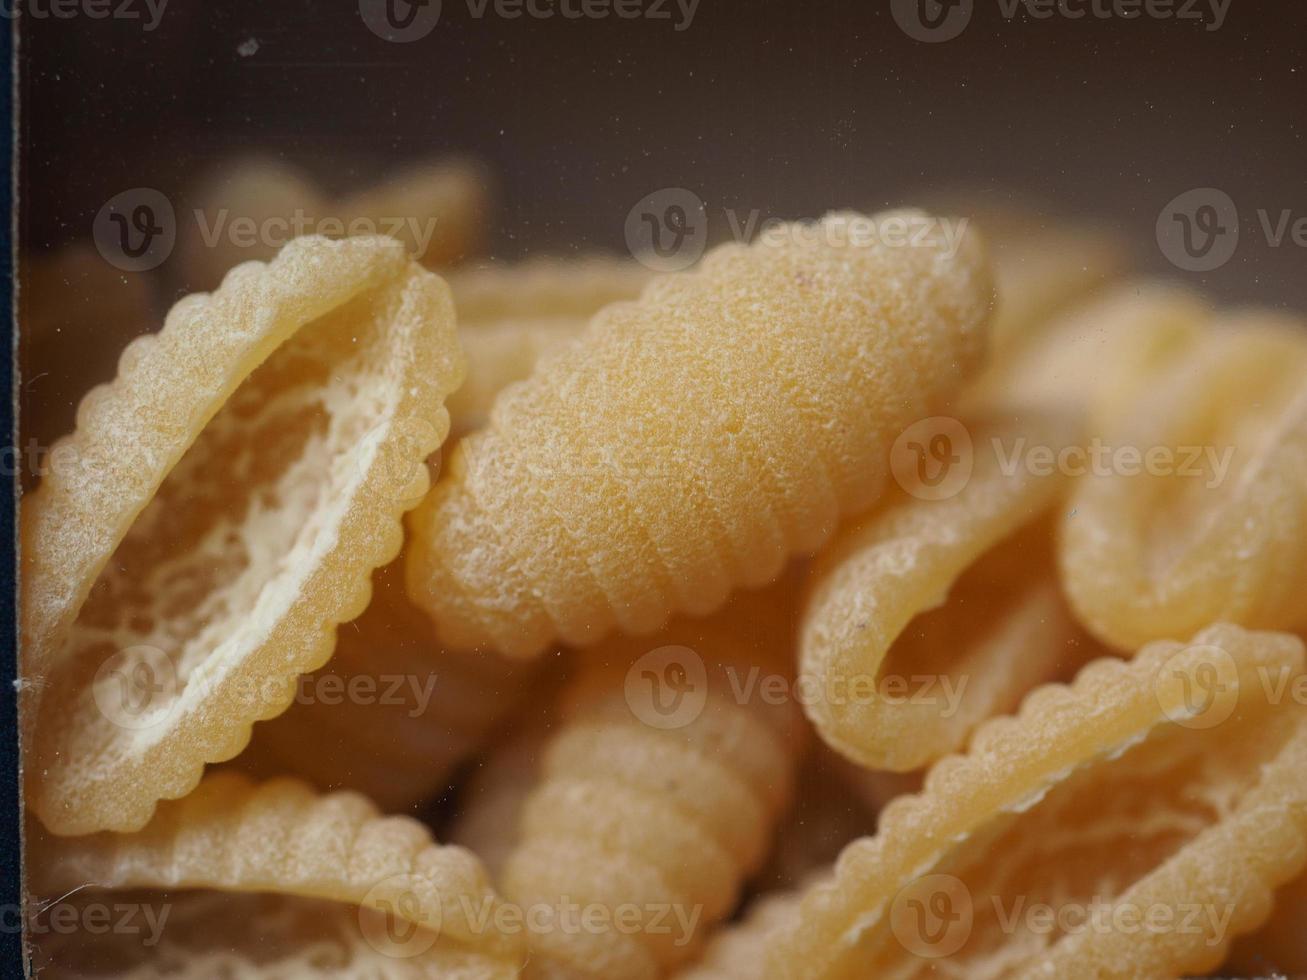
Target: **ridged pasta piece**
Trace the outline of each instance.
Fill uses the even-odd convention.
[[[616,626],[637,634],[657,629],[673,611],[702,615],[718,607],[734,586],[757,587],[774,579],[790,556],[817,548],[841,517],[874,503],[886,483],[885,451],[900,429],[958,386],[982,354],[992,290],[982,244],[969,234],[952,251],[930,218],[916,211],[880,215],[874,234],[861,216],[843,214],[752,246],[727,245],[713,251],[695,271],[654,280],[636,302],[609,305],[594,318],[582,339],[500,395],[487,428],[458,444],[447,475],[414,515],[407,583],[412,598],[434,615],[445,641],[457,648],[491,647],[517,657],[537,654],[557,638],[575,646],[595,643]],[[903,243],[887,243],[887,228],[908,229]]]
[[[1131,661],[1103,659],[1086,666],[1071,686],[1049,685],[1029,695],[1017,716],[991,720],[977,732],[968,755],[945,757],[930,770],[922,794],[898,799],[885,809],[877,836],[852,844],[838,860],[834,881],[806,894],[797,921],[771,941],[768,976],[782,980],[880,977],[1055,978],[1059,980],[1169,977],[1206,972],[1221,963],[1232,937],[1256,927],[1270,910],[1271,889],[1295,875],[1307,857],[1307,710],[1290,699],[1272,697],[1270,684],[1302,676],[1303,644],[1287,634],[1253,633],[1225,624],[1204,630],[1188,645],[1167,641],[1149,645]]]
[[[849,527],[813,564],[800,636],[801,677],[810,693],[804,709],[826,742],[845,756],[871,769],[913,771],[962,746],[970,731],[983,719],[1014,707],[1029,688],[1048,680],[1077,652],[1075,627],[1059,596],[1053,572],[1051,535],[1041,518],[1053,505],[1067,481],[1055,465],[1044,471],[1026,463],[1024,454],[1040,446],[1055,453],[1072,444],[1076,429],[1051,417],[1020,420],[986,419],[971,425],[971,476],[955,496],[938,500],[906,498]]]
[[[522,934],[498,929],[497,912],[502,906],[477,858],[462,848],[436,845],[425,826],[407,817],[383,817],[365,797],[350,792],[319,796],[302,782],[285,778],[257,784],[235,773],[210,774],[186,799],[162,803],[151,823],[132,834],[100,833],[78,838],[39,841],[32,865],[35,890],[54,897],[89,885],[100,890],[144,889],[157,893],[181,889],[263,894],[321,900],[371,909],[428,931],[448,950],[472,955],[510,977],[523,958]]]
[[[772,936],[796,922],[804,890],[796,889],[765,893],[752,901],[739,921],[721,929],[706,943],[702,954],[694,964],[674,974],[675,980],[758,980],[767,976],[767,949]],[[825,879],[831,873],[828,867],[824,873],[817,873],[807,887],[815,887],[816,881]]]
[[[50,830],[65,834],[140,828],[158,800],[184,795],[199,781],[203,764],[232,758],[248,743],[251,722],[274,716],[291,704],[297,676],[320,666],[332,652],[336,624],[359,615],[368,602],[371,571],[396,556],[402,541],[401,516],[430,485],[423,459],[440,445],[449,424],[443,401],[463,373],[448,290],[438,278],[411,263],[392,239],[305,239],[292,243],[271,263],[239,266],[215,294],[190,296],[174,306],[161,333],[138,339],[123,352],[117,379],[83,399],[77,431],[59,444],[83,464],[48,478],[22,506],[24,674],[42,694],[28,768],[30,803]]]
[[[381,183],[343,197],[332,197],[301,169],[275,159],[253,156],[230,160],[205,176],[191,194],[193,219],[182,222],[178,243],[178,270],[186,290],[207,290],[216,287],[229,269],[243,262],[271,260],[283,238],[297,234],[319,234],[334,237],[379,233],[402,241],[410,257],[434,268],[443,268],[476,251],[482,239],[487,200],[486,179],[480,167],[458,159],[418,163],[384,179]]]
[[[1033,338],[1005,359],[1000,359],[968,393],[968,401],[979,405],[1051,406],[1083,414],[1089,437],[1100,437],[1115,426],[1162,370],[1198,343],[1211,322],[1211,308],[1198,296],[1185,288],[1143,279],[1110,287],[1053,320]]]
[[[22,447],[48,447],[72,427],[77,402],[90,388],[113,377],[116,357],[126,343],[153,325],[151,280],[145,274],[125,274],[105,261],[91,244],[76,244],[45,255],[22,251],[19,287],[16,293],[22,383],[17,392]],[[47,454],[37,467],[25,458],[21,473],[25,492],[33,482],[39,470],[61,463]]]
[[[1106,437],[1110,446],[1135,446],[1141,454],[1170,452],[1170,463],[1086,475],[1077,484],[1061,527],[1060,567],[1067,592],[1077,616],[1105,643],[1127,650],[1155,638],[1187,634],[1218,619],[1256,628],[1292,628],[1307,622],[1307,399],[1307,333],[1300,324],[1263,314],[1250,314],[1226,323],[1150,384],[1124,420]]]
[[[521,809],[517,845],[507,858],[500,882],[506,896],[520,909],[551,911],[563,923],[571,905],[602,917],[598,929],[580,930],[548,925],[532,931],[527,977],[643,980],[660,976],[693,953],[702,931],[732,910],[741,881],[763,860],[774,823],[790,797],[797,752],[797,718],[789,699],[764,697],[764,677],[787,676],[793,625],[790,576],[768,589],[734,597],[726,609],[706,621],[679,619],[658,636],[650,656],[668,646],[681,647],[667,664],[635,656],[651,644],[623,637],[586,654],[564,696],[562,718],[544,752],[538,783]],[[671,711],[664,728],[654,705]]]
[[[975,189],[966,192],[948,191],[926,195],[925,206],[935,213],[954,215],[978,228],[991,249],[998,302],[991,332],[990,365],[980,377],[985,378],[1029,342],[1039,340],[1052,317],[1113,281],[1128,265],[1129,249],[1120,236],[1092,223],[1056,215],[1036,201],[998,200],[983,190]]]
[[[636,298],[653,275],[645,266],[633,260],[600,255],[571,258],[541,256],[514,263],[493,263],[461,268],[449,277],[461,327],[478,327],[499,322],[534,319],[583,320],[610,303]]]
[[[418,953],[410,952],[428,941],[418,927],[405,923],[396,927],[382,913],[328,901],[269,894],[239,894],[199,890],[174,892],[84,890],[60,899],[53,907],[61,912],[71,905],[81,922],[108,910],[111,923],[130,915],[126,928],[90,933],[82,928],[69,933],[47,928],[32,941],[32,970],[44,980],[86,980],[91,977],[127,980],[373,980],[514,980],[520,973],[514,964],[450,943],[435,942]],[[406,941],[387,946],[388,926]]]
[[[494,729],[519,704],[533,675],[529,665],[506,661],[492,654],[452,653],[439,648],[430,618],[411,604],[403,591],[401,557],[373,574],[372,600],[362,615],[338,629],[335,651],[329,663],[297,684],[296,701],[284,714],[255,726],[251,743],[235,763],[246,771],[265,776],[296,775],[325,790],[350,789],[365,794],[387,812],[404,811],[443,792],[455,767],[473,754]]]
[[[1237,940],[1234,944],[1229,958],[1221,968],[1224,974],[1254,977],[1280,975],[1291,977],[1307,975],[1307,937],[1304,933],[1304,925],[1307,921],[1307,873],[1301,875],[1277,890],[1274,897],[1274,906],[1269,919],[1260,929]]]

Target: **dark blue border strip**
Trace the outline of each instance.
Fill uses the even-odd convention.
[[[17,967],[24,962],[22,932],[14,927],[21,921],[22,896],[16,695],[14,681],[17,677],[15,516],[17,476],[7,478],[0,508],[0,534],[6,551],[0,565],[0,591],[4,596],[0,624],[0,769],[0,832],[3,836],[3,850],[0,859],[0,944],[0,960],[5,966],[0,972],[6,976],[24,975]],[[17,19],[11,18],[0,24],[0,59],[8,70],[0,82],[0,107],[4,122],[0,129],[0,155],[4,162],[4,176],[0,186],[0,260],[4,264],[0,276],[5,324],[4,341],[0,348],[0,387],[5,393],[0,410],[0,424],[9,445],[16,445],[15,418],[16,401],[14,344],[16,336],[14,274],[15,268],[13,187],[16,172],[14,82],[18,75],[15,38]]]

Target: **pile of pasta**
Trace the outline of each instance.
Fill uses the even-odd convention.
[[[473,250],[482,195],[473,170],[444,168],[344,200],[344,212],[451,215],[429,255],[395,238],[304,236],[256,259],[183,246],[184,276],[204,285],[121,351],[115,379],[85,394],[52,469],[22,501],[23,727],[29,951],[41,976],[654,979],[659,978],[1162,977],[1307,971],[1307,684],[1307,327],[1283,311],[1218,309],[1187,287],[1128,276],[1126,251],[1113,236],[1034,213],[979,208],[953,223],[923,211],[839,212],[712,249],[690,270],[655,276],[634,257],[540,257],[518,262],[457,261]],[[275,169],[249,164],[206,188],[240,213],[273,214],[325,195]],[[104,909],[138,908],[155,928],[95,928]]]

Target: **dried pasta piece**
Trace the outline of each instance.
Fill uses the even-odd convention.
[[[64,463],[48,455],[36,460],[27,454],[30,447],[45,449],[72,427],[77,402],[91,387],[112,377],[117,354],[128,341],[149,329],[154,320],[149,276],[141,273],[123,273],[104,260],[91,245],[77,244],[46,255],[23,254],[16,297],[22,382],[18,390],[22,441],[24,490],[40,472]]]
[[[236,762],[245,770],[261,775],[296,775],[323,789],[350,789],[365,794],[387,812],[404,811],[445,791],[452,770],[479,748],[496,724],[517,706],[533,673],[523,664],[505,661],[492,654],[455,654],[439,649],[430,619],[410,603],[403,591],[401,558],[378,570],[373,577],[372,601],[362,615],[339,628],[333,658],[317,672],[299,679],[295,703],[284,714],[255,726],[251,744]]]
[[[213,289],[231,267],[243,262],[270,260],[282,242],[297,235],[318,234],[335,238],[378,233],[402,241],[410,257],[436,268],[445,267],[478,250],[487,206],[486,182],[480,167],[464,161],[450,160],[417,164],[390,177],[377,185],[344,197],[334,197],[321,188],[307,173],[282,161],[261,157],[247,157],[230,161],[206,175],[190,196],[193,203],[179,233],[177,269],[187,290]]]
[[[467,378],[450,400],[451,436],[459,437],[486,424],[497,394],[510,383],[528,377],[540,359],[567,346],[584,331],[589,317],[609,303],[635,298],[651,275],[646,268],[635,261],[593,256],[573,259],[539,257],[515,264],[484,266],[457,273],[451,280],[463,346],[468,360]]]
[[[1307,622],[1307,392],[1307,334],[1300,325],[1265,314],[1249,314],[1212,333],[1154,381],[1105,441],[1113,447],[1135,447],[1138,454],[1129,472],[1117,466],[1079,479],[1063,522],[1060,562],[1067,593],[1078,616],[1103,642],[1124,650],[1162,636],[1186,635],[1211,622],[1225,620],[1256,628],[1292,628]]]
[[[541,359],[565,348],[584,332],[587,322],[584,317],[551,317],[498,321],[468,328],[460,321],[460,339],[467,358],[468,369],[465,381],[449,400],[452,437],[461,437],[486,425],[497,395],[510,384],[528,377]]]
[[[834,880],[807,893],[796,922],[771,941],[768,975],[782,980],[881,977],[1002,977],[1097,978],[1171,977],[1204,972],[1220,964],[1232,937],[1256,927],[1270,909],[1270,889],[1296,874],[1307,857],[1307,713],[1301,704],[1271,695],[1274,682],[1303,676],[1303,644],[1287,634],[1253,633],[1224,623],[1201,632],[1189,645],[1168,641],[1150,644],[1130,662],[1107,658],[1085,666],[1073,684],[1042,687],[1027,698],[1017,716],[990,720],[977,732],[967,755],[947,757],[932,767],[921,795],[897,799],[884,810],[878,834],[849,846],[838,861]]]
[[[409,924],[390,934],[425,930],[425,943],[411,937],[408,949],[391,955],[417,955],[436,945],[486,967],[484,975],[513,976],[523,956],[523,936],[499,927],[501,903],[476,857],[462,848],[436,845],[425,826],[407,817],[383,817],[367,799],[351,792],[319,796],[304,783],[287,778],[256,784],[235,773],[210,774],[186,799],[162,803],[150,824],[132,834],[100,833],[78,838],[40,841],[32,864],[36,891],[54,897],[89,885],[99,890],[212,891],[314,899],[373,910]],[[374,936],[368,916],[356,917],[355,934],[385,953],[385,932]]]
[[[1307,974],[1307,939],[1302,928],[1307,921],[1307,873],[1301,875],[1277,890],[1274,897],[1274,907],[1268,920],[1260,929],[1234,942],[1230,957],[1221,969],[1225,974],[1254,977],[1280,975],[1293,977]]]
[[[442,637],[455,648],[491,647],[516,657],[537,654],[557,638],[575,646],[595,643],[616,626],[637,634],[657,629],[673,610],[702,615],[718,607],[734,586],[757,587],[775,578],[789,556],[817,548],[842,516],[874,503],[886,483],[885,451],[903,426],[956,387],[982,355],[991,291],[983,247],[972,233],[951,248],[932,219],[916,211],[868,218],[832,214],[817,228],[794,228],[752,246],[727,245],[713,251],[695,271],[654,280],[636,302],[605,306],[579,341],[500,395],[487,427],[458,444],[447,476],[415,513],[407,582],[410,593],[437,621]]]
[[[1040,339],[1051,317],[1113,281],[1128,265],[1129,249],[1120,236],[1100,226],[1051,214],[1037,202],[994,200],[993,195],[974,188],[964,192],[945,192],[927,196],[927,206],[937,213],[957,215],[979,228],[991,248],[998,301],[991,333],[991,365],[999,366],[1029,342]],[[988,378],[992,372],[987,370],[981,377]]]
[[[706,943],[702,954],[694,964],[674,974],[675,980],[758,980],[767,976],[767,949],[772,936],[790,927],[797,919],[804,890],[796,889],[765,893],[757,898],[747,907],[741,920],[720,930]],[[816,883],[829,877],[830,872],[829,868],[813,875],[807,887],[815,887]]]
[[[572,258],[540,256],[517,263],[488,264],[462,268],[449,276],[461,327],[481,326],[498,322],[531,319],[584,319],[610,303],[636,298],[652,276],[647,267],[633,260],[600,255]]]
[[[368,602],[370,573],[400,551],[402,515],[430,485],[423,459],[441,443],[449,422],[442,402],[463,372],[448,290],[440,280],[407,260],[399,243],[379,238],[332,241],[313,237],[291,243],[272,263],[239,266],[215,294],[190,296],[174,306],[161,333],[136,340],[122,355],[118,378],[83,400],[77,430],[61,444],[84,465],[46,480],[23,506],[23,629],[26,675],[44,688],[28,767],[30,803],[50,830],[65,834],[137,829],[148,820],[157,799],[181,797],[197,783],[204,763],[229,759],[246,745],[252,721],[274,716],[291,704],[297,675],[320,667],[333,649],[336,624],[358,615]]]
[[[1084,414],[1089,436],[1100,436],[1115,427],[1157,375],[1200,341],[1211,320],[1211,309],[1198,295],[1181,287],[1146,280],[1126,283],[1103,290],[1090,300],[1070,309],[1010,356],[997,362],[967,394],[974,403],[988,405],[1049,405]]]
[[[119,980],[206,980],[237,978],[244,980],[454,980],[514,980],[520,973],[514,964],[450,943],[434,940],[422,928],[365,908],[355,908],[335,902],[270,894],[241,894],[205,891],[84,890],[58,900],[52,907],[55,913],[75,916],[78,922],[128,921],[124,929],[62,931],[46,926],[32,942],[33,972],[45,980],[85,980],[94,976]],[[43,912],[34,919],[38,923],[49,913]]]
[[[416,163],[388,177],[382,182],[340,199],[337,209],[347,228],[352,223],[370,224],[380,233],[387,234],[403,242],[411,256],[431,268],[442,269],[461,261],[480,250],[483,244],[489,207],[488,179],[482,167],[468,160],[449,159]]]
[[[972,423],[971,450],[955,447],[961,466],[971,465],[970,477],[954,496],[941,499],[907,499],[849,527],[813,564],[800,638],[800,665],[809,695],[804,707],[826,743],[865,767],[903,772],[916,769],[960,747],[978,722],[1013,707],[1032,686],[1051,679],[1067,658],[1078,657],[1074,624],[1062,605],[1053,572],[1051,535],[1039,516],[1048,512],[1066,483],[1057,466],[1027,465],[1037,447],[1055,454],[1071,444],[1075,429],[1051,416],[1017,421],[998,419]]]
[[[764,858],[771,829],[790,795],[796,759],[796,718],[790,700],[765,698],[766,677],[783,676],[791,646],[793,581],[788,577],[768,590],[734,597],[726,609],[706,621],[679,619],[658,636],[655,647],[630,638],[616,639],[587,654],[565,693],[562,720],[545,750],[539,781],[521,809],[517,845],[508,856],[500,882],[506,896],[518,906],[559,925],[533,930],[527,976],[638,980],[660,976],[691,955],[704,929],[732,910],[740,883]],[[564,928],[571,907],[601,923],[590,931]]]

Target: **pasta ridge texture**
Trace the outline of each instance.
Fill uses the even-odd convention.
[[[780,978],[963,976],[1125,977],[1200,974],[1218,967],[1234,935],[1254,929],[1270,910],[1271,889],[1294,875],[1307,858],[1307,790],[1300,776],[1307,757],[1307,717],[1299,705],[1272,697],[1265,678],[1302,675],[1302,642],[1286,634],[1252,633],[1224,623],[1201,632],[1188,645],[1167,641],[1150,644],[1131,661],[1101,659],[1086,666],[1071,685],[1047,685],[1028,695],[1016,716],[993,719],[978,728],[967,755],[945,757],[928,772],[921,794],[894,799],[882,812],[878,834],[846,847],[832,882],[808,891],[795,924],[772,940],[768,974]],[[1063,909],[1172,909],[1171,929],[1142,929],[1097,927],[1038,929],[1020,916],[1016,899]],[[1222,917],[1179,928],[1177,902],[1225,912]],[[945,930],[920,917],[939,894],[949,895]],[[1214,698],[1191,698],[1209,672]]]
[[[487,428],[460,442],[446,477],[412,517],[415,542],[407,569],[410,595],[434,617],[446,642],[457,648],[488,647],[516,656],[534,656],[555,640],[590,645],[617,627],[637,635],[654,631],[675,611],[701,616],[720,606],[733,586],[758,587],[775,578],[788,558],[823,544],[840,516],[864,509],[881,495],[887,471],[881,455],[905,422],[920,416],[960,384],[982,355],[992,290],[982,244],[968,233],[952,252],[937,233],[914,246],[894,246],[865,231],[867,219],[847,214],[827,216],[816,236],[800,227],[782,244],[725,245],[708,254],[696,271],[655,279],[635,302],[612,304],[596,315],[583,337],[500,395]],[[879,215],[876,228],[895,221],[930,232],[930,218],[916,211]]]

